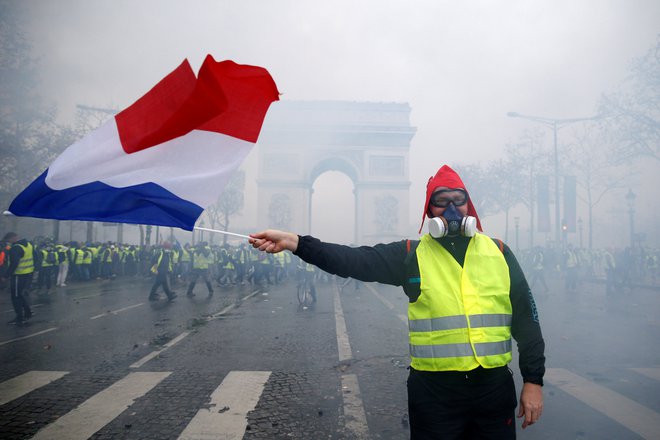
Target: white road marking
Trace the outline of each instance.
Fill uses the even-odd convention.
[[[38,304],[33,304],[30,306],[31,308],[32,309],[41,307],[45,304],[41,303],[36,303]],[[7,309],[9,310],[0,311],[0,313],[4,314],[9,313],[14,313],[16,312],[12,309]]]
[[[382,295],[369,283],[364,283],[371,292],[382,302],[392,311],[395,312],[396,315],[407,327],[408,323],[408,316],[400,314],[396,314],[396,309],[394,305],[387,299]]]
[[[226,307],[220,311],[214,314],[207,318],[207,321],[209,321],[223,316],[228,312],[235,308],[235,304],[230,304],[230,305]]]
[[[160,349],[152,352],[138,361],[128,367],[131,368],[139,368],[147,362],[156,357],[166,350],[170,348],[179,342],[191,333],[189,332],[184,332],[166,344]]]
[[[34,436],[32,440],[50,440],[54,439],[83,440],[88,438],[127,409],[138,398],[142,396],[171,374],[170,372],[133,372],[124,378],[84,402],[79,406],[44,428]]]
[[[342,392],[344,415],[345,421],[346,437],[353,439],[370,439],[366,416],[361,396],[357,375],[353,374],[344,374],[342,377]]]
[[[345,322],[338,288],[334,288],[334,303],[336,327],[336,332],[338,348],[338,354],[340,362],[352,359],[352,353]]]
[[[660,381],[660,368],[632,368],[632,370],[638,373],[646,376],[650,378],[655,380]]]
[[[112,311],[109,311],[92,317],[89,319],[93,320],[106,316],[111,315],[115,315],[123,311],[138,307],[144,305],[144,303],[141,303],[137,304]]]
[[[259,290],[257,290],[253,292],[245,297],[240,300],[243,301],[244,301],[254,296],[261,291]],[[265,291],[264,293],[266,293]]]
[[[342,381],[342,390],[344,418],[344,427],[349,438],[360,440],[370,438],[369,433],[366,416],[356,374],[344,374],[341,379]],[[334,301],[336,328],[339,360],[340,362],[352,359],[352,352],[348,335],[339,293],[339,287],[334,288]]]
[[[231,371],[224,379],[220,385],[211,395],[211,401],[209,407],[200,409],[177,439],[181,440],[239,440],[243,438],[247,425],[247,414],[255,408],[271,373],[267,371]]]
[[[46,333],[56,330],[57,330],[57,327],[53,327],[55,328],[51,328],[38,332],[25,336],[1,342],[0,341],[0,346],[8,344],[12,342],[23,340],[37,336]]]
[[[544,377],[549,382],[617,422],[646,439],[657,439],[660,432],[660,414],[632,400],[613,391],[592,382],[565,369],[557,368],[548,368]]]
[[[0,405],[3,405],[47,384],[59,379],[69,373],[65,371],[31,371],[1,383],[0,384]]]

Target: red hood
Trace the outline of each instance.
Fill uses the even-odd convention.
[[[429,204],[430,198],[435,189],[439,187],[458,188],[465,190],[468,195],[468,208],[467,215],[475,217],[477,221],[477,227],[479,231],[482,231],[481,223],[468,192],[463,182],[458,174],[451,168],[447,165],[443,165],[434,176],[430,177],[427,184],[425,204],[423,212],[422,221],[418,233],[421,233],[425,220],[429,213]]]

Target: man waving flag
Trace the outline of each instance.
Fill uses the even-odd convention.
[[[13,215],[66,220],[100,221],[171,226],[192,231],[196,220],[205,208],[216,201],[233,172],[238,168],[256,142],[268,108],[279,95],[274,81],[265,69],[253,66],[239,65],[231,61],[216,62],[209,54],[201,65],[197,78],[186,60],[137,101],[100,127],[69,147],[10,204],[9,210]]]

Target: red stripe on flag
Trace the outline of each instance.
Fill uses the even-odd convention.
[[[184,59],[184,62],[157,84],[152,89],[130,106],[115,116],[119,135],[125,153],[131,153],[139,151],[185,133],[169,133],[166,126],[168,121],[179,111],[185,101],[191,96],[196,84],[196,78],[188,61]]]
[[[201,68],[197,80],[187,60],[133,104],[115,116],[122,147],[126,153],[133,153],[162,143],[186,134],[195,129],[218,132],[251,142],[256,142],[266,113],[271,102],[278,99],[278,92],[275,83],[265,69],[253,66],[239,65],[231,61],[217,62],[208,54]]]
[[[271,103],[279,99],[279,93],[275,83],[266,69],[255,66],[237,64],[232,61],[216,62],[211,55],[208,55],[200,69],[198,81],[208,84],[209,90],[216,86],[220,88],[228,104],[227,109],[199,129],[223,133],[249,142],[256,143],[266,113]]]

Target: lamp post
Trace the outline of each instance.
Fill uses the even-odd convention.
[[[629,211],[630,231],[630,241],[631,249],[634,245],[634,203],[636,198],[636,194],[632,192],[632,189],[629,190],[625,197],[628,207]]]
[[[555,202],[555,240],[558,244],[560,242],[561,234],[559,197],[559,162],[557,138],[557,134],[558,130],[570,124],[583,121],[594,120],[600,118],[600,115],[584,118],[561,119],[526,115],[520,114],[516,112],[508,112],[506,116],[516,118],[521,118],[545,125],[551,128],[553,132],[554,160]]]
[[[516,250],[517,251],[519,251],[519,224],[520,218],[518,217],[514,217],[515,232]]]
[[[578,223],[579,233],[579,245],[581,249],[583,246],[583,220],[579,216],[577,223]]]

